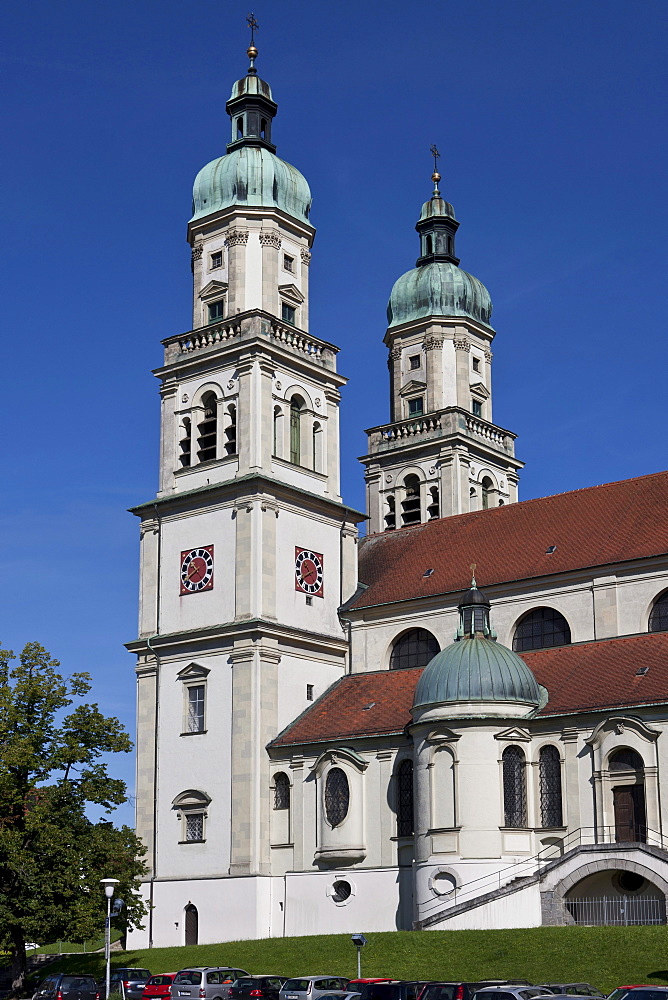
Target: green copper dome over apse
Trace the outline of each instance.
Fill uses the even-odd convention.
[[[459,260],[455,255],[455,234],[459,226],[452,205],[443,200],[436,186],[432,198],[424,204],[416,227],[421,239],[421,255],[417,262],[416,268],[403,274],[395,283],[392,289],[387,309],[388,323],[390,327],[432,316],[467,317],[488,325],[491,317],[492,305],[489,293],[483,283],[459,267]]]
[[[275,155],[275,147],[271,140],[272,125],[277,109],[269,84],[259,78],[254,63],[257,50],[252,43],[248,51],[251,61],[247,76],[234,83],[226,108],[231,120],[232,130],[231,140],[227,145],[227,154],[211,161],[198,172],[193,189],[193,221],[234,205],[241,205],[276,208],[301,221],[308,223],[312,198],[308,183],[297,169]]]
[[[413,703],[413,709],[459,702],[517,702],[527,705],[527,715],[546,703],[548,693],[537,682],[531,670],[516,653],[496,642],[489,624],[489,601],[474,587],[465,595],[460,606],[460,625],[456,641],[437,654],[425,668],[418,682]]]

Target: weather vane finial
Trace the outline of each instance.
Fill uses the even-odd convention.
[[[434,159],[434,171],[431,178],[434,183],[434,189],[432,197],[440,198],[440,192],[438,188],[438,183],[441,179],[441,175],[438,171],[438,164],[437,162],[441,155],[435,144],[431,144],[430,151]]]
[[[472,577],[471,588],[473,589],[477,589],[477,585],[475,577],[476,563],[471,563],[470,568],[472,573]]]
[[[251,41],[247,53],[250,59],[249,74],[254,74],[257,72],[254,64],[254,61],[258,54],[258,51],[255,45],[254,38],[254,32],[260,28],[253,12],[250,12],[247,16],[246,20],[251,32]]]

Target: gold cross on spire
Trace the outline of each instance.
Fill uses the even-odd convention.
[[[438,170],[438,164],[437,162],[441,155],[435,144],[431,144],[430,151],[434,159],[434,171],[431,178],[434,183],[434,189],[432,197],[436,198],[440,198],[440,192],[438,188],[438,184],[441,178],[441,176]]]
[[[259,29],[259,25],[257,21],[253,12],[250,12],[246,18],[247,23],[251,31],[251,46],[254,46],[254,32]]]

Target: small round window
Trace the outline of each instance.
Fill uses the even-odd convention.
[[[646,880],[640,874],[630,871],[619,871],[616,875],[616,881],[619,888],[622,891],[627,893],[638,892],[644,887]]]
[[[349,786],[347,777],[342,769],[335,767],[330,770],[327,776],[325,787],[325,811],[327,819],[331,826],[335,827],[341,824],[347,816],[349,805]]]
[[[350,883],[344,880],[338,880],[333,885],[332,900],[337,903],[345,902],[351,895],[352,889]]]

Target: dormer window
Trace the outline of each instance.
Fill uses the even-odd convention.
[[[211,270],[221,268],[223,265],[223,255],[222,251],[216,251],[211,254],[211,261],[210,268]]]
[[[208,322],[211,323],[218,321],[224,317],[224,299],[220,299],[208,304]]]
[[[294,273],[294,258],[285,253],[283,256],[283,269],[289,272]]]

